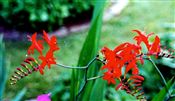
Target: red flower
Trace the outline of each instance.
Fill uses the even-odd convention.
[[[134,38],[137,42],[137,44],[140,48],[141,46],[140,47],[141,42],[144,42],[146,46],[149,53],[159,53],[160,51],[160,38],[157,36],[156,36],[154,41],[151,45],[148,40],[149,36],[150,36],[154,33],[151,33],[146,36],[145,33],[142,32],[138,30],[133,30],[134,32],[138,32],[136,33],[140,35],[134,37]]]
[[[43,46],[42,45],[42,41],[41,40],[37,40],[36,37],[37,37],[37,33],[35,33],[31,36],[32,37],[28,36],[29,39],[32,43],[33,44],[29,47],[28,52],[29,55],[34,53],[34,50],[36,50],[42,55]]]
[[[105,71],[103,78],[103,79],[108,81],[108,84],[112,83],[113,84],[117,83],[115,82],[115,78],[114,74],[110,71],[106,72]]]
[[[154,41],[151,46],[149,52],[152,53],[159,53],[160,51],[160,40],[158,36],[156,36]]]
[[[54,59],[53,52],[54,51],[48,51],[46,55],[47,56],[40,56],[39,58],[42,62],[39,66],[39,70],[41,74],[44,74],[43,69],[45,68],[46,64],[50,70],[51,63],[52,64],[56,64],[55,58],[56,59],[55,57]]]
[[[158,36],[156,36],[154,42],[151,44],[150,45],[148,38],[154,33],[151,33],[147,35],[144,33],[138,30],[133,30],[133,31],[138,33],[138,36],[135,36],[134,38],[137,42],[137,44],[133,44],[128,42],[122,44],[118,46],[113,50],[108,49],[110,48],[105,47],[101,50],[102,54],[103,54],[106,61],[105,65],[101,68],[103,69],[107,69],[107,70],[104,74],[103,80],[104,79],[108,81],[108,83],[112,83],[115,84],[115,79],[120,79],[122,75],[122,68],[126,68],[125,69],[124,77],[126,77],[126,74],[130,71],[132,71],[132,75],[137,75],[139,74],[139,70],[137,64],[138,61],[142,63],[142,64],[144,63],[143,58],[143,53],[140,51],[142,51],[141,42],[143,42],[146,46],[148,50],[148,53],[156,53],[160,52],[160,40]]]
[[[105,55],[105,58],[107,62],[106,63],[102,68],[103,69],[108,69],[109,72],[113,73],[113,75],[115,78],[119,78],[121,75],[121,68],[118,64],[120,63],[117,63],[117,62],[119,58],[120,57],[117,57],[116,53],[108,48],[106,47],[104,47],[101,52]],[[111,72],[112,71],[114,72]]]
[[[50,68],[51,64],[56,64],[56,62],[54,56],[54,52],[58,50],[59,50],[59,48],[57,44],[57,40],[56,36],[52,36],[50,39],[48,35],[44,30],[43,32],[43,39],[45,40],[38,40],[36,39],[37,35],[37,33],[35,33],[31,36],[32,37],[28,36],[30,41],[32,42],[32,45],[29,47],[28,52],[29,56],[32,52],[33,55],[35,48],[40,54],[39,58],[42,62],[39,66],[39,70],[42,75],[44,73],[43,70],[44,69],[46,65]],[[44,56],[42,55],[43,47],[41,43],[41,42],[45,41],[46,41],[46,42],[49,46],[50,48],[46,54],[46,56]]]
[[[46,41],[50,48],[50,50],[54,51],[59,50],[59,47],[57,45],[57,40],[56,36],[52,36],[50,39],[45,31],[43,31],[43,39]]]
[[[108,81],[108,83],[113,83],[114,85],[114,80],[115,78],[118,79],[121,77],[122,73],[122,69],[126,64],[125,75],[128,71],[132,70],[132,74],[137,74],[139,73],[138,68],[136,64],[137,60],[138,61],[137,57],[137,54],[141,53],[139,51],[140,48],[133,44],[128,43],[124,43],[120,45],[113,50],[108,49],[110,48],[104,47],[101,51],[103,55],[104,53],[104,57],[106,60],[106,64],[101,68],[103,69],[107,69],[108,71],[104,73],[104,78],[102,78]]]
[[[139,35],[134,37],[134,38],[137,42],[137,45],[140,46],[141,42],[144,42],[148,50],[150,47],[150,45],[148,40],[149,36],[150,36],[154,33],[151,33],[146,36],[145,33],[138,30],[133,30],[133,32],[135,32]]]

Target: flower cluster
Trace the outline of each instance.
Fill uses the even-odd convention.
[[[44,30],[43,33],[43,38],[44,40],[38,40],[36,39],[37,33],[35,33],[31,36],[32,37],[28,36],[30,41],[32,42],[32,44],[29,48],[28,51],[28,55],[34,54],[34,50],[37,50],[40,54],[39,58],[42,62],[38,67],[41,74],[44,74],[43,69],[44,69],[46,65],[47,67],[48,65],[49,69],[51,64],[56,64],[55,58],[56,59],[54,56],[54,52],[60,49],[59,48],[57,45],[57,40],[56,36],[52,36],[50,39],[48,35]],[[49,49],[44,57],[43,52],[43,44],[42,46],[43,41],[44,41],[49,45]]]
[[[16,82],[25,76],[29,76],[27,75],[30,74],[34,71],[38,71],[39,69],[40,74],[44,74],[43,70],[47,65],[50,70],[51,65],[56,64],[56,58],[54,56],[54,52],[58,50],[59,50],[59,48],[57,44],[57,40],[56,36],[52,36],[50,39],[48,35],[45,31],[43,31],[43,35],[41,40],[37,40],[37,33],[35,33],[31,36],[28,36],[29,40],[32,44],[31,45],[28,49],[27,53],[29,56],[25,59],[23,63],[21,64],[22,68],[19,68],[18,66],[17,70],[14,75],[13,74],[10,80],[13,82],[10,84],[16,84]],[[48,44],[49,48],[49,49],[44,56],[43,50],[44,51],[43,43],[46,42]],[[33,55],[35,50],[40,53],[39,54],[38,59],[33,58],[35,57],[32,57],[32,53]],[[40,60],[41,60],[41,62],[40,64],[37,60],[39,59]]]
[[[135,31],[138,35],[134,37],[134,39],[136,42],[136,44],[131,43],[127,42],[122,44],[118,46],[113,50],[110,49],[106,47],[104,47],[101,51],[104,56],[105,60],[105,65],[101,68],[103,69],[107,69],[107,70],[104,74],[104,75],[103,79],[108,81],[109,84],[116,84],[116,79],[120,80],[121,83],[119,85],[123,85],[121,77],[122,75],[122,68],[126,67],[125,68],[124,77],[125,78],[127,73],[130,71],[132,71],[132,75],[138,75],[139,77],[139,70],[137,64],[137,62],[140,62],[142,64],[144,63],[142,49],[141,43],[143,43],[145,44],[147,49],[147,53],[145,53],[149,55],[154,54],[159,54],[160,52],[160,40],[158,36],[156,36],[153,43],[150,43],[148,39],[153,33],[151,33],[147,35],[145,33],[138,30],[133,30],[134,33]],[[124,86],[117,86],[116,89],[117,89]]]

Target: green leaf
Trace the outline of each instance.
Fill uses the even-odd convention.
[[[75,77],[77,77],[76,73],[77,75],[76,70],[73,69],[72,72],[71,86],[71,91],[70,89],[71,93],[71,100],[75,101],[76,99],[76,95],[78,91],[78,88],[77,90],[76,86],[78,82],[77,83],[77,78]]]
[[[25,94],[27,90],[26,88],[23,88],[12,101],[21,101],[22,98]]]
[[[104,90],[106,85],[106,81],[101,78],[100,78],[96,80],[92,89],[92,92],[90,96],[90,101],[103,101],[105,91],[104,93]],[[100,72],[99,75],[102,75]],[[99,94],[99,92],[100,92],[100,93]]]
[[[164,98],[165,100],[165,98],[168,93],[166,89],[166,87],[163,87],[165,88],[161,88],[163,89],[156,95],[155,96],[151,101],[163,101]],[[168,81],[167,85],[167,89],[170,90],[173,85],[175,84],[174,77]]]
[[[104,0],[100,2],[96,2],[95,8],[93,13],[93,17],[91,23],[91,24],[88,35],[87,36],[82,49],[80,55],[78,63],[78,66],[84,66],[88,64],[90,60],[91,60],[97,55],[99,43],[100,38],[100,34],[102,23],[102,19],[103,11],[105,3],[105,0]],[[79,93],[77,89],[80,89],[82,85],[79,85],[85,82],[83,82],[84,74],[86,72],[78,70],[76,72],[72,78],[74,80],[71,86],[72,89],[75,89],[76,92],[72,92],[71,95],[72,96],[76,96],[75,94]],[[84,101],[89,100],[89,95],[90,97],[91,92],[94,82],[90,81],[86,86],[84,93],[81,94],[80,100]],[[94,65],[90,67],[88,71],[88,77],[92,77],[98,74],[99,68],[101,67],[94,67],[97,65]],[[73,98],[75,97],[70,97]]]
[[[4,95],[3,94],[5,87],[6,79],[7,75],[5,63],[5,47],[3,43],[3,37],[1,33],[0,36],[0,82],[1,80],[0,87],[0,95]]]

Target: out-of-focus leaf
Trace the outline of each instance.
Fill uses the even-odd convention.
[[[162,62],[161,60],[162,64],[163,64],[171,68],[175,69],[175,63],[173,63],[173,60],[169,58],[162,58]]]
[[[0,83],[1,81],[0,86],[0,94],[2,97],[5,88],[6,78],[7,76],[5,75],[7,75],[5,63],[5,47],[3,43],[3,37],[1,33],[0,35]]]
[[[27,90],[26,88],[23,88],[16,96],[12,101],[21,101],[22,98],[25,94]]]
[[[173,28],[171,29],[175,28],[175,23],[165,23],[161,25],[165,28]]]
[[[163,101],[164,98],[165,100],[165,98],[168,93],[166,90],[166,87],[163,87],[161,91],[156,95],[155,96],[151,101]],[[167,89],[170,90],[173,85],[175,84],[175,78],[174,77],[168,81],[167,85]]]

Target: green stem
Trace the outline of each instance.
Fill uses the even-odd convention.
[[[154,62],[151,58],[148,58],[148,59],[153,65],[156,69],[163,81],[167,91],[170,97],[169,89],[168,91],[167,87],[167,83],[164,77]]]
[[[87,81],[93,80],[103,77],[103,75],[99,76],[93,77],[87,79]]]
[[[96,56],[96,57],[91,60],[88,64],[85,69],[84,80],[85,83],[84,84],[80,89],[77,95],[76,96],[76,100],[78,98],[81,93],[82,93],[86,86],[88,82],[88,81],[97,79],[103,76],[99,76],[93,77],[88,79],[87,76],[88,69],[92,63],[96,60],[99,60],[99,55]],[[101,62],[102,62],[102,61],[101,60]]]
[[[92,59],[86,66],[78,67],[69,66],[58,63],[55,65],[62,67],[70,69],[80,69],[85,70],[84,78],[84,82],[85,82],[81,88],[80,89],[77,95],[76,96],[76,100],[85,88],[86,84],[87,86],[88,81],[97,79],[102,77],[103,75],[102,76],[98,76],[90,78],[87,78],[87,75],[88,69],[95,60],[97,60],[103,63],[104,65],[105,62],[99,59],[99,55],[98,55]]]
[[[59,63],[58,63],[55,65],[62,67],[70,69],[86,69],[88,67],[86,66],[80,67],[76,67],[64,65]]]
[[[69,66],[58,63],[55,65],[62,67],[70,69],[85,69],[89,67],[96,59],[98,57],[96,57],[92,59],[86,66],[78,67]]]

